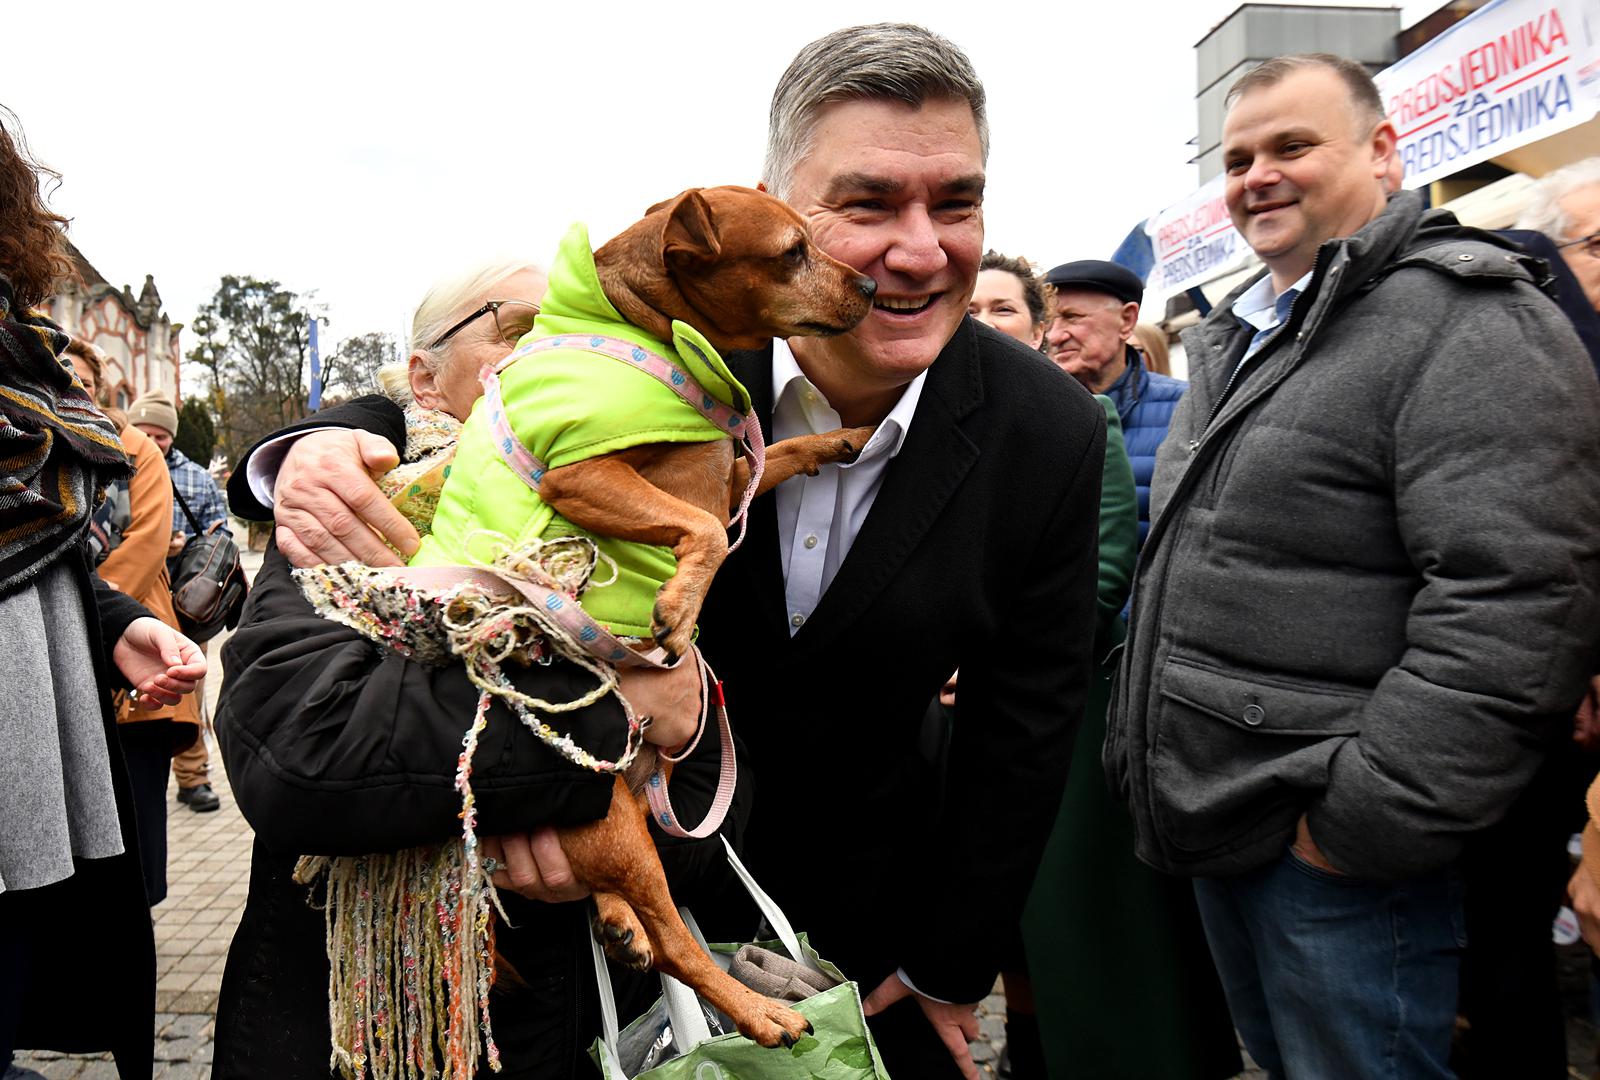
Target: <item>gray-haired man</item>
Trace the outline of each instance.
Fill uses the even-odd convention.
[[[1534,186],[1529,202],[1516,224],[1516,228],[1541,232],[1550,238],[1560,250],[1568,267],[1577,279],[1592,307],[1600,312],[1600,156],[1578,161],[1546,175]]]
[[[978,1075],[965,1043],[978,1034],[973,1005],[992,988],[1004,939],[1015,929],[1065,782],[1074,728],[1085,704],[1095,612],[1097,513],[1106,421],[1093,397],[1036,353],[966,317],[983,246],[982,203],[987,142],[983,90],[965,56],[949,42],[917,26],[886,24],[841,30],[803,48],[781,80],[774,97],[764,183],[808,217],[821,248],[878,281],[874,310],[849,335],[802,339],[727,358],[751,394],[769,440],[842,425],[879,427],[857,462],[790,483],[752,506],[748,540],[720,571],[702,616],[702,643],[721,676],[757,778],[745,849],[757,875],[822,952],[870,991],[867,1007],[890,1073],[919,1080]],[[355,437],[325,432],[296,444],[278,477],[278,496],[350,518],[346,503],[363,488]],[[952,669],[963,674],[946,774],[922,750],[922,716]],[[301,452],[311,440],[345,440],[346,480],[329,451]],[[310,513],[308,535],[329,535]]]

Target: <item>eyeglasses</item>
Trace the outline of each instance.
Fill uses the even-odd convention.
[[[514,346],[531,325],[532,317],[528,319],[525,326],[521,319],[510,325],[509,330],[501,321],[498,313],[500,308],[509,305],[519,305],[531,309],[531,316],[537,316],[540,310],[539,305],[528,301],[508,299],[506,300],[490,300],[447,330],[428,347],[432,349],[437,348],[470,324],[486,313],[491,314],[494,319],[499,337],[508,345]]]
[[[1600,233],[1593,233],[1584,237],[1555,245],[1558,249],[1562,249],[1580,244],[1584,246],[1584,253],[1593,258],[1600,259]]]

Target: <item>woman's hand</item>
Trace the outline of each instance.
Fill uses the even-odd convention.
[[[495,859],[496,866],[490,878],[497,889],[507,889],[531,900],[555,903],[581,899],[589,895],[588,887],[577,880],[559,843],[555,830],[550,827],[543,827],[531,833],[510,834],[483,838],[479,857]]]
[[[651,722],[644,734],[645,741],[667,749],[680,747],[693,738],[699,726],[701,714],[701,686],[698,660],[692,655],[672,669],[624,668],[619,673],[619,689],[639,717],[650,716]]]
[[[177,704],[182,696],[194,691],[207,669],[206,658],[199,646],[157,619],[146,616],[131,622],[113,649],[113,660],[118,669],[133,687],[140,707],[150,709]]]

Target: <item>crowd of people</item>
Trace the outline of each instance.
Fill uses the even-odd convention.
[[[1566,1075],[1550,925],[1565,896],[1600,949],[1600,830],[1573,874],[1566,843],[1581,828],[1600,733],[1600,159],[1543,178],[1517,231],[1480,232],[1400,187],[1395,131],[1363,66],[1326,54],[1279,57],[1250,70],[1231,88],[1222,136],[1229,215],[1263,267],[1182,335],[1187,380],[1172,376],[1166,333],[1141,319],[1142,279],[1117,263],[1072,257],[1044,273],[1016,253],[985,252],[982,207],[989,134],[983,85],[960,49],[915,25],[883,24],[839,30],[803,47],[774,91],[762,186],[804,214],[821,249],[878,283],[872,313],[849,334],[789,339],[724,358],[749,393],[768,440],[875,425],[858,459],[797,479],[751,505],[746,541],[720,569],[701,616],[702,643],[735,718],[741,779],[723,833],[812,944],[860,985],[874,1042],[892,1076],[974,1078],[975,1005],[1002,977],[1007,1006],[1006,1076],[1230,1078],[1242,1069],[1239,1042],[1273,1078]],[[203,741],[192,705],[205,654],[173,629],[166,558],[226,516],[205,471],[170,447],[178,419],[170,397],[145,396],[112,422],[91,407],[100,360],[29,312],[61,273],[59,220],[33,196],[0,210],[8,490],[0,633],[55,676],[8,726],[32,752],[10,766],[0,845],[0,1045],[114,1048],[124,1076],[149,1076],[149,925],[139,912],[162,896],[167,763],[193,810],[216,806],[203,766],[175,760]],[[512,260],[443,279],[417,305],[407,362],[380,372],[381,392],[318,413],[250,449],[228,482],[233,514],[277,524],[243,620],[226,648],[217,733],[236,799],[256,831],[248,903],[224,973],[213,1066],[218,1077],[325,1077],[332,1043],[326,926],[294,875],[299,856],[398,851],[457,835],[459,726],[480,693],[461,668],[417,662],[314,612],[290,570],[328,562],[401,566],[428,525],[402,495],[457,437],[492,367],[531,329],[549,282],[538,264]],[[506,915],[496,946],[517,976],[491,997],[501,1066],[512,1077],[584,1076],[599,1023],[585,899],[553,831],[606,814],[610,779],[570,768],[502,712],[477,751],[477,813]],[[92,897],[100,910],[74,945],[122,998],[100,1023],[64,1031],[42,995],[66,974],[26,926],[46,909]],[[673,891],[713,940],[749,941],[760,928],[716,843],[655,833]],[[678,745],[701,712],[699,679],[685,670],[624,672],[623,693],[663,746]],[[691,820],[713,800],[722,747],[710,731],[672,773],[673,797]],[[565,718],[575,743],[617,750],[626,719],[613,698]],[[587,677],[561,660],[514,674],[523,693],[565,701]],[[37,168],[10,129],[0,148],[7,192],[37,191]],[[653,984],[618,973],[626,1013],[648,1006]],[[94,666],[100,691],[61,675],[69,657]],[[113,668],[138,691],[118,715],[110,700]]]

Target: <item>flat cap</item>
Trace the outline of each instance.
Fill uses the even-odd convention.
[[[1107,293],[1124,303],[1141,301],[1145,285],[1135,273],[1116,263],[1100,260],[1080,260],[1056,266],[1045,275],[1045,282],[1058,289],[1069,288],[1087,289]]]

